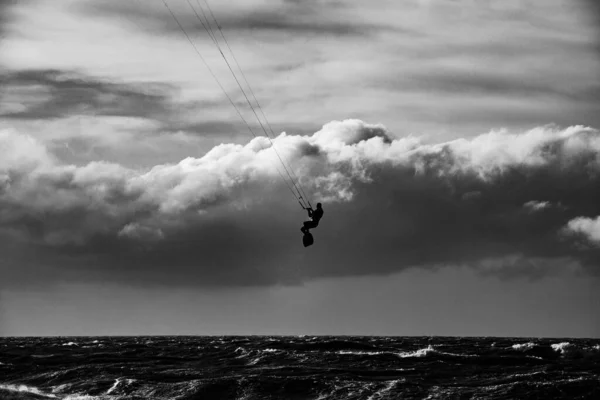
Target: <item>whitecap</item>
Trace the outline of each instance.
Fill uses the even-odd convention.
[[[116,390],[119,385],[120,381],[121,383],[121,378],[117,378],[115,381],[115,382],[112,387],[107,390],[106,394],[110,394],[114,391]]]
[[[394,380],[387,383],[386,386],[379,390],[375,393],[368,397],[367,400],[383,399],[386,394],[395,387],[397,383],[401,382],[401,380]]]
[[[360,351],[344,350],[340,350],[342,351],[337,351],[336,354],[345,355],[373,355],[390,354],[395,354],[396,353],[392,353],[384,351],[379,352],[375,351]]]
[[[535,347],[535,343],[531,342],[527,342],[525,343],[513,344],[512,347],[515,350],[529,350]]]
[[[432,354],[436,354],[449,356],[456,357],[479,357],[478,355],[468,354],[457,354],[448,352],[444,352],[436,349],[429,345],[428,347],[411,352],[402,352],[396,355],[402,358],[419,357],[426,357]]]
[[[263,352],[272,353],[281,351],[282,350],[270,348],[267,348],[262,350]]]
[[[430,345],[426,348],[421,349],[411,352],[402,352],[397,355],[402,358],[419,357],[425,357],[429,354],[438,352]]]
[[[6,390],[12,392],[17,392],[34,394],[39,396],[43,396],[49,398],[59,398],[52,394],[45,393],[39,390],[38,388],[21,384],[22,385],[13,385],[9,384],[9,385],[0,384],[0,390]]]
[[[562,343],[552,344],[551,346],[554,351],[559,352],[562,354],[566,354],[573,346],[568,342],[560,342]]]

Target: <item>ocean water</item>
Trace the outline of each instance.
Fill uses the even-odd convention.
[[[277,337],[258,336],[236,337],[162,337],[72,337],[42,338],[0,338],[0,399],[138,399],[142,400],[163,399],[359,399],[372,400],[395,399],[600,399],[600,340],[565,339],[407,337]]]

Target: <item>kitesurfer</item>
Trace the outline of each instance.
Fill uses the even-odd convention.
[[[304,234],[309,233],[309,229],[315,228],[318,226],[319,222],[322,217],[324,213],[321,203],[317,203],[317,207],[315,211],[310,207],[305,209],[308,211],[308,216],[312,219],[309,221],[305,221],[301,230]]]

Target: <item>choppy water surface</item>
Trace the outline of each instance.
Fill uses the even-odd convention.
[[[600,399],[600,340],[565,339],[455,338],[433,337],[142,337],[0,338],[0,399],[182,399],[496,399]]]

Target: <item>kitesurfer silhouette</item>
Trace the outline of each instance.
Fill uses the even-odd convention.
[[[315,211],[310,207],[305,209],[308,211],[308,216],[312,219],[304,222],[301,231],[305,234],[309,233],[309,230],[317,227],[321,218],[323,217],[324,212],[322,208],[322,204],[317,202],[317,207]]]

